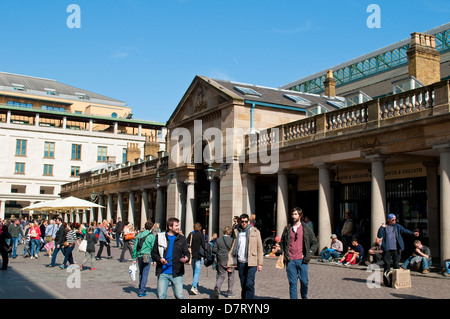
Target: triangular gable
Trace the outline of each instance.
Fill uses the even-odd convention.
[[[238,100],[242,101],[242,98],[225,88],[215,81],[203,76],[196,76],[173,113],[167,123],[168,126],[172,124],[184,121],[201,113],[206,113],[210,110],[214,110],[219,105],[232,100]]]

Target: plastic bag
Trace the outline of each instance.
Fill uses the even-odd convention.
[[[136,264],[133,263],[133,265],[129,266],[129,273],[131,277],[132,280],[135,281],[136,281],[136,278],[137,268]]]
[[[78,250],[81,252],[86,252],[87,246],[87,240],[82,240],[79,246]]]

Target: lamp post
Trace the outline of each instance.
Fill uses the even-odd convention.
[[[208,167],[205,171],[207,178],[210,183],[210,202],[209,207],[208,230],[208,237],[210,241],[212,238],[213,231],[216,224],[217,213],[218,193],[217,181],[213,179],[216,171],[213,167],[211,163],[210,162]]]

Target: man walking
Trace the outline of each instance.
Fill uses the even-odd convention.
[[[377,235],[378,238],[382,238],[381,246],[383,251],[384,271],[385,272],[390,270],[391,258],[392,258],[394,265],[394,269],[399,269],[400,267],[399,263],[401,256],[401,252],[405,249],[404,245],[404,241],[402,235],[413,235],[417,237],[419,236],[419,232],[413,232],[396,223],[396,216],[393,214],[389,214],[388,217],[387,224],[383,224],[379,229]]]
[[[214,292],[215,299],[219,299],[221,287],[225,279],[228,278],[228,289],[225,297],[233,297],[234,275],[234,267],[231,272],[227,272],[228,255],[232,245],[233,240],[231,237],[232,231],[231,227],[227,226],[223,230],[223,236],[217,239],[212,251],[217,257],[217,274],[215,287]]]
[[[301,220],[303,213],[301,208],[297,207],[292,209],[291,214],[291,223],[286,226],[283,231],[280,243],[280,249],[282,254],[284,254],[284,261],[286,265],[286,270],[289,283],[290,299],[298,299],[298,279],[300,279],[300,293],[302,299],[307,299],[308,289],[308,264],[313,254],[317,249],[319,244],[313,231]]]
[[[12,239],[12,257],[14,260],[17,256],[17,246],[20,239],[19,235],[20,236],[24,237],[24,231],[22,226],[20,223],[19,219],[16,219],[14,222],[9,225],[8,231],[11,235]]]
[[[190,255],[187,244],[186,237],[180,233],[180,222],[177,218],[173,217],[168,219],[167,224],[168,229],[166,232],[158,233],[151,255],[153,261],[157,262],[156,269],[156,274],[158,278],[157,283],[158,299],[165,299],[167,296],[167,290],[170,281],[173,286],[173,291],[176,299],[184,299],[183,290],[183,276],[185,272],[184,268],[184,264],[189,261]]]
[[[241,299],[254,299],[255,295],[255,280],[256,272],[262,270],[263,264],[263,249],[260,231],[249,223],[249,216],[246,214],[242,214],[239,218],[239,226],[234,231],[233,243],[228,256],[228,272],[232,271],[231,267],[236,267],[238,271],[241,284]]]
[[[62,224],[62,219],[61,217],[57,217],[55,223],[58,228],[56,232],[55,239],[55,244],[54,253],[53,251],[51,262],[47,267],[55,267],[56,260],[58,252],[61,250],[64,255],[63,249],[63,245],[66,239],[66,232],[65,228]]]
[[[123,243],[120,238],[124,228],[124,223],[122,222],[120,217],[118,217],[117,220],[116,227],[115,225],[116,241],[116,248],[119,248],[119,245],[122,250],[123,246]]]

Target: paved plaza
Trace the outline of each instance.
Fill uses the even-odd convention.
[[[143,298],[137,298],[138,282],[132,280],[128,272],[128,267],[132,264],[130,254],[126,252],[127,262],[119,263],[120,249],[112,247],[112,259],[103,258],[95,263],[96,270],[84,270],[79,273],[75,270],[45,267],[51,260],[41,251],[39,259],[22,258],[23,245],[18,245],[19,256],[15,259],[10,259],[9,270],[0,272],[0,299],[157,299],[156,286],[155,266],[151,267],[147,288],[147,296]],[[314,260],[310,262],[309,273],[309,299],[450,299],[450,277],[445,277],[435,272],[425,275],[413,272],[411,278],[413,288],[397,289],[384,287],[376,288],[369,288],[375,285],[376,273],[368,272],[365,266],[354,266],[350,267],[321,263]],[[288,284],[285,270],[275,268],[276,258],[265,257],[263,270],[256,275],[256,299],[289,299]],[[198,295],[190,294],[192,279],[192,266],[186,266],[184,280],[184,297],[189,300],[202,299],[210,299],[214,297],[215,271],[210,267],[202,267]],[[234,298],[220,297],[227,300],[240,298],[239,278],[236,271],[235,275]],[[78,265],[82,262],[84,255],[74,249],[74,260]],[[56,264],[63,262],[63,255],[59,253]],[[173,299],[173,292],[169,286],[168,298]],[[221,288],[226,291],[226,281]],[[104,248],[102,257],[106,257],[106,252]]]

